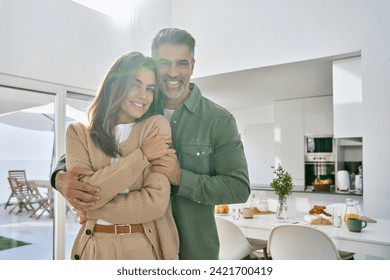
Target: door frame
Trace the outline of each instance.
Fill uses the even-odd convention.
[[[33,79],[0,73],[0,85],[8,87],[20,89],[28,91],[45,93],[55,95],[55,132],[54,130],[55,147],[54,151],[55,155],[55,159],[57,162],[61,155],[65,153],[66,103],[66,97],[68,92],[77,93],[93,96],[95,95],[95,91],[93,90],[64,85],[41,81]],[[53,227],[54,233],[53,260],[65,260],[65,243],[66,233],[65,229],[66,217],[66,206],[65,199],[60,195],[55,195],[54,200],[54,222]]]

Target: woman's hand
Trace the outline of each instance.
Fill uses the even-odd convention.
[[[87,215],[87,211],[85,210],[77,210],[77,212],[79,219],[79,223],[81,224],[85,223],[88,219]]]
[[[172,147],[171,149],[172,140],[170,136],[166,135],[159,134],[152,137],[146,139],[141,147],[141,149],[148,161],[151,161],[159,158],[165,155],[170,154],[175,154],[176,152]]]

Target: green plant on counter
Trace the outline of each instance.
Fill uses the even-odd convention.
[[[274,171],[275,177],[272,181],[270,185],[278,196],[280,200],[284,198],[285,198],[292,193],[293,186],[292,179],[291,175],[286,171],[283,169],[281,165],[279,165]]]

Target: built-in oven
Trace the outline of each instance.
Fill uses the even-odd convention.
[[[336,158],[335,154],[336,148],[335,141],[332,135],[306,135],[305,138],[304,148],[305,150],[305,191],[312,191],[314,188],[313,183],[316,179],[325,180],[331,179],[332,185],[331,189],[334,189],[336,168]]]
[[[335,172],[336,164],[333,156],[327,157],[329,156],[321,156],[321,159],[315,159],[309,156],[305,162],[305,191],[314,191],[313,183],[316,179],[325,180],[331,180],[333,185],[329,188],[334,190],[335,180]]]

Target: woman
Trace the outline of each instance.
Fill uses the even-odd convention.
[[[120,56],[108,72],[96,97],[89,108],[89,126],[74,124],[69,126],[66,137],[66,166],[68,170],[74,167],[84,167],[94,171],[94,175],[82,177],[81,180],[100,187],[100,200],[88,211],[72,248],[72,259],[178,259],[178,235],[171,211],[170,200],[170,183],[165,175],[150,171],[149,158],[142,152],[143,143],[156,134],[171,134],[168,121],[161,115],[157,114],[158,99],[155,82],[156,68],[154,61],[138,52],[133,52]],[[168,151],[168,144],[159,153]]]

